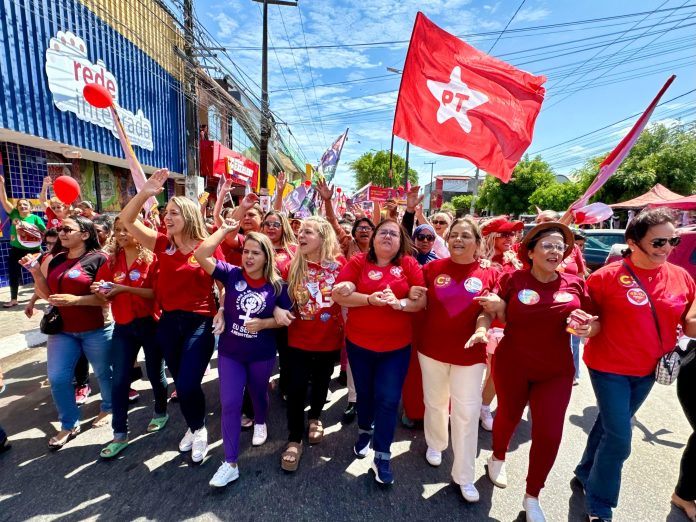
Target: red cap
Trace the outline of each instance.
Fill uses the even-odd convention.
[[[492,233],[513,232],[522,230],[524,226],[523,222],[519,221],[509,221],[506,217],[502,217],[493,220],[486,224],[482,229],[482,234],[486,236]]]

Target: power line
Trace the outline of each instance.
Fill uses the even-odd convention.
[[[500,39],[521,9],[524,4],[526,0],[522,0],[522,1],[518,7],[503,29],[499,34],[496,39],[488,50],[489,55]]]

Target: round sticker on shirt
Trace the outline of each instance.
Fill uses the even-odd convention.
[[[400,267],[395,266],[390,269],[390,273],[395,277],[401,277],[403,272],[402,268]]]
[[[320,316],[320,320],[323,322],[327,322],[330,318],[332,316],[328,313],[322,313]]]
[[[176,252],[176,248],[174,245],[170,245],[165,251],[166,254],[170,256],[174,254]]]
[[[244,291],[247,287],[247,285],[246,281],[240,280],[235,283],[235,289],[240,292]]]
[[[519,301],[526,305],[533,305],[539,302],[540,298],[539,294],[533,290],[529,289],[524,289],[518,292],[518,297]]]
[[[129,272],[129,278],[131,281],[135,281],[139,280],[141,276],[141,272],[139,270],[135,269],[134,269]]]
[[[440,274],[435,278],[434,283],[436,287],[445,287],[450,285],[451,283],[451,278],[452,277],[447,274]]]
[[[561,303],[567,303],[572,301],[573,299],[573,295],[567,292],[563,291],[559,291],[555,293],[554,292],[553,299],[554,297],[554,302]]]
[[[618,276],[618,283],[625,287],[630,287],[634,286],[635,283],[633,279],[630,275],[626,274],[622,274]]]
[[[189,267],[190,266],[196,268],[197,268],[200,266],[197,260],[194,255],[191,255],[188,260]]]
[[[465,280],[464,285],[465,289],[470,293],[477,293],[481,291],[483,287],[483,283],[479,278],[475,277],[471,277]]]
[[[635,305],[641,306],[648,303],[648,298],[646,294],[642,289],[638,288],[629,289],[626,295],[629,302]]]
[[[383,273],[379,271],[375,270],[372,270],[368,272],[368,276],[371,280],[375,280],[375,281],[379,280],[383,277]]]
[[[117,272],[114,274],[113,281],[116,283],[120,283],[124,281],[126,276],[127,275],[123,272]]]
[[[51,221],[51,224],[55,226],[57,226],[60,222],[57,218],[53,218]]]
[[[75,268],[69,271],[67,275],[68,275],[69,278],[74,279],[80,276],[81,272],[79,269]]]

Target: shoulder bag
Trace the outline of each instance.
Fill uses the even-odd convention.
[[[58,306],[51,306],[48,311],[44,313],[40,323],[40,331],[47,335],[52,335],[60,333],[63,328],[63,322]],[[78,258],[62,272],[58,278],[58,288],[59,294],[61,289],[61,281],[64,276],[83,256]]]

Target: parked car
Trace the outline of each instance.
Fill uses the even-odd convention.
[[[583,253],[588,268],[593,271],[605,264],[609,255],[613,245],[624,243],[624,229],[588,229],[583,231],[586,237],[585,245]]]

